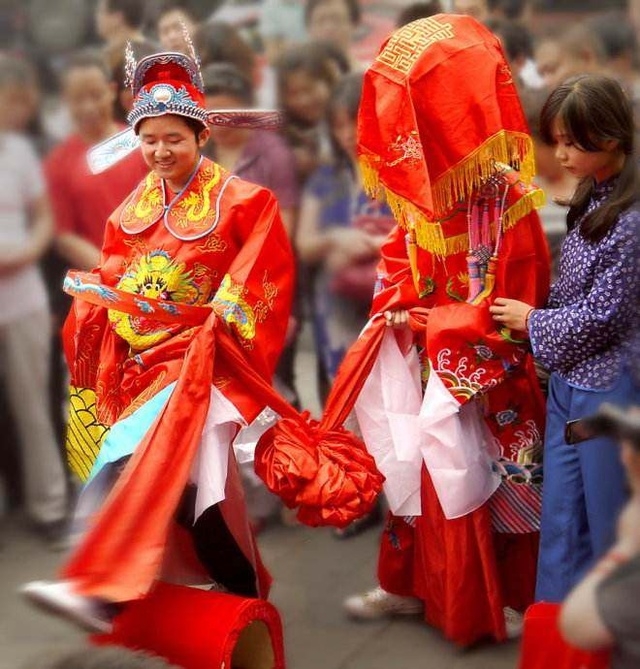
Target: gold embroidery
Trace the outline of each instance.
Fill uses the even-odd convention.
[[[200,296],[209,301],[212,291],[212,285],[218,274],[218,272],[201,263],[195,263],[193,266],[192,271],[194,283],[198,286]],[[200,303],[203,300],[199,300]]]
[[[511,68],[505,63],[499,68],[498,73],[498,83],[501,85],[514,85],[514,80],[512,74]]]
[[[378,55],[377,60],[404,74],[408,73],[426,49],[436,42],[454,37],[453,27],[451,23],[442,23],[437,19],[429,17],[408,24],[398,31],[390,38],[382,52]]]
[[[132,414],[141,407],[159,392],[164,387],[167,374],[165,371],[161,371],[159,374],[148,387],[144,389],[122,413],[118,420],[123,420]]]
[[[530,183],[534,170],[533,145],[531,138],[523,133],[501,130],[486,141],[462,161],[445,172],[431,186],[434,204],[434,216],[437,220],[431,220],[411,201],[387,187],[380,175],[382,162],[379,156],[363,155],[359,159],[365,190],[374,197],[384,197],[400,227],[407,231],[415,229],[417,246],[443,258],[464,251],[468,248],[468,237],[466,233],[446,238],[441,224],[459,202],[463,201],[489,177],[494,174],[499,163],[513,164],[519,168],[520,178],[525,186]],[[504,212],[503,223],[505,231],[512,228],[523,216],[544,204],[544,194],[536,188],[527,192],[513,205]]]
[[[176,206],[171,212],[175,217],[176,227],[180,229],[199,229],[198,223],[204,221],[207,226],[209,222],[208,215],[211,209],[211,190],[220,183],[221,175],[221,169],[217,164],[212,163],[201,170],[197,177],[197,183]]]
[[[254,307],[254,312],[256,316],[256,320],[261,323],[265,321],[269,312],[269,308],[266,303],[262,300],[258,300]]]
[[[134,214],[136,218],[143,219],[147,218],[155,211],[163,206],[163,201],[162,192],[158,185],[154,174],[150,173],[145,180],[145,188],[134,209]]]
[[[216,387],[220,389],[223,389],[227,387],[231,384],[231,378],[224,376],[215,376],[213,382]]]
[[[276,284],[268,280],[268,273],[269,272],[265,271],[263,279],[263,287],[264,293],[269,309],[272,310],[274,309],[274,302],[276,297],[278,293],[278,289]]]
[[[145,241],[139,237],[135,236],[131,238],[123,238],[123,243],[130,248],[136,256],[140,256],[147,252],[147,246]]]
[[[121,389],[122,373],[122,364],[117,364],[109,373],[105,373],[102,365],[99,366],[98,376],[100,380],[96,386],[96,396],[100,398],[100,402],[96,403],[97,415],[99,421],[107,425],[112,425],[117,419],[122,409],[122,393]]]
[[[213,233],[206,237],[205,241],[197,247],[197,250],[202,253],[212,252],[215,253],[221,253],[226,251],[228,247],[228,243],[217,233]]]
[[[73,472],[83,481],[88,478],[96,458],[109,429],[107,426],[98,421],[96,409],[96,395],[93,389],[70,386],[69,391],[69,417],[66,438],[66,451],[69,464]]]
[[[402,154],[393,161],[387,162],[387,166],[392,167],[405,160],[414,160],[423,161],[423,152],[421,143],[418,137],[417,131],[413,131],[404,139],[399,135],[395,142],[389,146],[390,152],[399,152]]]
[[[132,294],[165,301],[169,303],[197,304],[202,302],[201,293],[192,274],[183,262],[177,263],[166,251],[156,250],[142,256],[132,263],[118,283],[117,288]],[[108,313],[108,317],[118,335],[127,341],[134,351],[144,350],[169,338],[177,328],[171,328],[153,319],[153,310],[149,311],[149,317],[133,316],[111,308]]]
[[[248,290],[239,284],[234,284],[229,274],[225,274],[222,282],[214,297],[212,304],[214,311],[230,325],[234,326],[242,340],[252,340],[256,334],[256,319],[255,312],[243,297]]]
[[[261,299],[257,301],[254,307],[254,312],[256,316],[256,321],[261,323],[266,320],[269,312],[274,310],[275,300],[279,291],[277,285],[268,279],[268,271],[265,271],[262,284],[264,296],[264,300]]]

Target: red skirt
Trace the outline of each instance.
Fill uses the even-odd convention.
[[[493,531],[488,503],[462,518],[447,520],[442,513],[430,476],[423,467],[421,495],[422,499],[422,513],[412,525],[400,518],[390,516],[382,538],[377,577],[382,588],[395,594],[417,597],[424,601],[426,623],[442,631],[448,639],[461,646],[468,646],[484,638],[502,641],[506,638],[503,609],[506,605],[523,612],[533,601],[537,558],[538,533],[516,534],[498,534]]]

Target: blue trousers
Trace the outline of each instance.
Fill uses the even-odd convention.
[[[540,544],[536,589],[536,601],[560,602],[593,564],[614,543],[617,517],[628,496],[625,474],[619,455],[619,446],[611,438],[599,437],[574,445],[566,444],[564,437],[566,421],[584,417],[595,412],[603,402],[626,406],[640,403],[640,390],[628,375],[622,375],[612,390],[598,392],[581,389],[569,385],[556,374],[552,374],[549,385],[544,453],[544,476]]]

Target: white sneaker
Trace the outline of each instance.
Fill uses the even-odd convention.
[[[352,596],[344,601],[343,607],[351,617],[364,620],[372,620],[390,616],[417,615],[423,612],[424,606],[422,601],[414,597],[397,595],[387,592],[379,586],[366,593]]]
[[[504,607],[503,611],[504,613],[506,634],[508,639],[514,639],[518,638],[522,635],[524,620],[523,614],[510,607]]]
[[[70,581],[34,581],[21,586],[19,592],[34,604],[51,613],[67,618],[88,632],[108,634],[113,630],[110,618],[106,611],[107,607],[107,602],[98,598],[81,596],[74,592]]]

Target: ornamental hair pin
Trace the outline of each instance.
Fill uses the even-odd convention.
[[[134,77],[137,65],[137,62],[135,58],[132,45],[130,41],[127,41],[125,49],[125,79],[124,83],[125,87],[133,90]]]
[[[201,67],[201,62],[199,57],[196,52],[190,33],[187,26],[185,22],[181,20],[181,24],[183,35],[183,39],[188,48],[188,54],[191,58],[195,64],[197,72],[198,77],[202,82]]]

